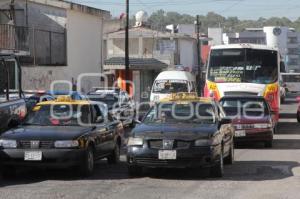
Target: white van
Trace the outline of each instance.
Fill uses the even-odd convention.
[[[195,76],[189,72],[183,71],[164,71],[159,74],[155,80],[153,84],[150,97],[150,101],[152,102],[156,102],[164,98],[169,97],[172,93],[185,92],[196,92],[196,85]]]

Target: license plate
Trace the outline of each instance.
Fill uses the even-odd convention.
[[[158,158],[162,160],[176,160],[176,156],[177,156],[176,150],[160,150],[158,156],[159,156]]]
[[[244,130],[238,130],[236,131],[235,132],[235,137],[245,137],[246,135],[246,131]]]
[[[25,161],[41,161],[42,159],[42,152],[40,151],[25,151],[24,158]]]

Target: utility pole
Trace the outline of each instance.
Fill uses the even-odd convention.
[[[26,9],[25,7],[26,11],[26,20],[25,18],[26,22],[25,21],[26,25],[27,28],[29,24],[28,23],[28,0],[25,1],[25,5]]]
[[[201,97],[202,88],[202,85],[201,80],[202,80],[201,76],[202,78],[201,69],[202,64],[201,55],[201,48],[200,31],[201,23],[199,18],[200,18],[198,14],[196,17],[195,25],[196,25],[197,44],[197,50],[198,66],[197,83],[198,89],[198,93]]]
[[[126,90],[129,94],[130,90],[130,86],[128,82],[129,78],[129,64],[130,66],[129,59],[129,0],[126,0],[126,18],[125,35],[125,76],[126,86]]]
[[[11,0],[10,7],[10,19],[13,23],[14,26],[15,24],[15,0]]]

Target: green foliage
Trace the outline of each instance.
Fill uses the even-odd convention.
[[[243,30],[246,28],[257,28],[267,26],[286,26],[294,28],[298,31],[300,31],[300,16],[297,20],[293,21],[285,17],[279,18],[281,17],[272,17],[268,19],[262,18],[262,17],[257,20],[241,20],[236,17],[232,16],[227,18],[213,12],[209,12],[206,16],[200,15],[200,20],[202,24],[201,31],[203,32],[207,32],[208,27],[222,27],[225,32],[238,32]],[[182,14],[175,12],[166,12],[163,10],[158,10],[155,12],[148,18],[152,28],[158,30],[165,30],[165,27],[170,24],[193,24],[196,18],[197,17],[186,14]]]

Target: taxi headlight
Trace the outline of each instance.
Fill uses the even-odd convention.
[[[142,138],[136,138],[130,137],[128,140],[127,146],[142,146],[144,142]]]
[[[209,146],[213,143],[209,140],[207,139],[200,139],[195,141],[195,146]]]
[[[254,128],[263,129],[267,128],[271,128],[272,126],[272,124],[270,123],[257,123],[259,124],[254,124]]]
[[[0,142],[0,147],[2,147],[6,149],[13,148],[17,148],[17,144],[16,140],[7,140],[1,139]]]
[[[72,148],[79,147],[79,142],[76,140],[67,140],[63,141],[56,141],[54,144],[55,148]]]

